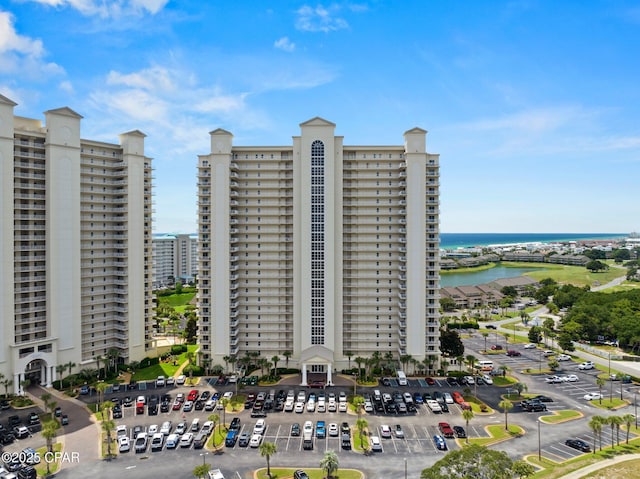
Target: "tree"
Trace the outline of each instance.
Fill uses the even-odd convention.
[[[323,458],[320,463],[320,467],[326,472],[326,479],[331,479],[332,475],[338,471],[339,465],[339,460],[336,452],[332,450],[325,451],[325,453]]]
[[[508,413],[513,407],[513,403],[510,401],[505,399],[500,402],[499,405],[500,408],[503,409],[505,416],[505,430],[508,430]]]
[[[516,382],[512,387],[518,392],[518,396],[521,396],[522,392],[526,391],[528,390],[528,386],[524,383],[520,382]]]
[[[472,410],[468,409],[464,409],[462,413],[462,416],[466,423],[466,437],[465,441],[468,445],[469,441],[469,424],[470,420],[474,418],[474,414]]]
[[[28,388],[31,383],[30,379],[25,379],[20,381],[20,395],[25,396],[25,389]]]
[[[98,406],[100,409],[100,405],[103,401],[104,397],[104,394],[105,390],[110,386],[106,383],[104,382],[100,382],[96,384],[95,388],[99,395],[98,402]]]
[[[594,442],[593,453],[596,454],[596,438],[600,438],[600,450],[602,450],[602,446],[601,437],[602,428],[605,418],[601,416],[593,416],[590,420],[588,424],[589,428],[593,431],[594,435]]]
[[[441,331],[440,340],[440,348],[443,355],[450,357],[464,356],[464,346],[459,336],[457,331],[453,330],[445,330],[447,329]]]
[[[424,469],[421,473],[421,479],[450,479],[454,477],[459,478],[498,479],[512,479],[515,471],[512,470],[513,462],[505,452],[493,450],[476,444],[472,444],[461,449],[449,452],[444,458],[436,462],[432,467]]]
[[[515,474],[517,474],[519,478],[526,478],[533,475],[536,471],[534,465],[530,464],[523,460],[518,460],[513,463],[512,470]]]
[[[599,403],[602,404],[602,389],[606,383],[606,382],[603,378],[597,377],[596,380],[596,385],[598,386],[599,390]]]
[[[360,443],[365,450],[366,452],[367,446],[366,448],[363,442],[363,436],[364,430],[368,427],[368,423],[366,419],[360,418],[356,420],[356,428],[358,429],[359,435]]]
[[[517,298],[518,294],[518,293],[515,287],[511,286],[504,286],[500,291],[503,295],[512,298]]]
[[[596,260],[592,260],[585,265],[586,269],[590,271],[591,272],[596,273],[600,271],[608,270],[609,266],[605,263],[600,262],[602,261]]]
[[[220,416],[219,415],[214,413],[215,414],[210,414],[207,419],[213,423],[212,430],[212,444],[215,449],[216,447],[216,428],[220,420]]]
[[[195,466],[192,472],[193,476],[197,478],[202,479],[206,478],[210,469],[210,464],[206,463],[202,464],[197,465],[199,466]]]
[[[441,308],[443,312],[451,312],[455,310],[456,308],[456,304],[454,300],[448,297],[442,297],[440,300],[440,308]]]
[[[619,445],[619,431],[620,427],[623,422],[622,417],[613,415],[607,418],[607,423],[610,425],[612,438],[611,439],[613,448],[614,439],[613,434],[616,430],[616,445]]]
[[[77,364],[71,361],[65,364],[65,365],[69,372],[69,375],[73,374],[72,373],[73,368],[75,368]]]
[[[467,355],[466,358],[465,358],[470,372],[473,374],[474,372],[474,366],[477,360],[477,358],[473,355]]]
[[[55,368],[57,374],[59,379],[59,388],[61,391],[63,386],[62,383],[62,376],[64,373],[66,369],[66,365],[62,364],[58,364]]]
[[[4,387],[5,393],[5,398],[7,398],[9,397],[8,392],[8,388],[13,385],[13,381],[14,380],[6,378],[8,379],[3,379],[0,383]]]
[[[111,441],[112,439],[111,434],[115,427],[115,423],[110,417],[110,413],[113,403],[107,400],[103,405],[102,414],[102,420],[101,424],[102,428],[105,433],[107,442],[107,458],[111,458]]]
[[[292,356],[292,352],[290,351],[285,351],[284,350],[283,355],[285,358],[286,364],[286,368],[288,368],[289,362],[290,357]]]
[[[48,453],[53,453],[53,440],[57,434],[57,430],[61,427],[57,420],[49,420],[43,424],[41,433],[43,437],[46,441],[46,445]],[[50,471],[50,461],[46,459],[47,472],[46,474],[48,478],[51,472]]]
[[[273,364],[273,376],[274,378],[277,377],[277,365],[280,360],[280,357],[276,355],[272,357],[271,360]]]
[[[626,414],[621,417],[622,421],[625,425],[626,429],[626,444],[630,443],[629,442],[629,435],[631,427],[635,420],[635,416],[632,414]]]
[[[277,448],[275,443],[269,442],[262,442],[259,447],[260,455],[266,459],[267,465],[267,475],[271,478],[270,465],[270,460],[271,456],[277,452]]]
[[[575,347],[573,343],[573,340],[570,334],[566,332],[561,332],[558,336],[558,345],[563,351],[567,352],[571,352],[575,351]]]
[[[226,410],[227,406],[229,403],[229,399],[223,397],[221,401],[223,406],[223,424],[226,424]]]
[[[366,358],[359,356],[358,356],[353,360],[356,362],[358,369],[358,377],[362,378],[362,364],[366,362]]]
[[[358,415],[358,417],[360,417],[365,403],[364,397],[360,396],[355,396],[352,401],[354,408],[356,411]]]
[[[229,372],[229,370],[228,365],[231,358],[231,356],[227,355],[226,355],[222,358],[225,364],[225,372]]]
[[[543,329],[538,326],[534,325],[529,328],[528,337],[529,342],[533,343],[538,344],[541,342],[542,336],[542,330]]]

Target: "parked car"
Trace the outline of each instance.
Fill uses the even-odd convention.
[[[547,396],[543,395],[538,395],[534,397],[531,399],[537,400],[541,402],[553,402],[553,399]]]
[[[130,441],[128,437],[126,436],[120,436],[118,439],[118,449],[120,453],[129,452],[130,450]]]
[[[590,370],[595,368],[594,362],[588,361],[580,364],[578,367],[581,370]]]
[[[238,442],[239,447],[248,447],[250,439],[250,434],[247,432],[242,432],[239,437]]]
[[[167,449],[174,449],[178,446],[180,438],[180,434],[173,433],[168,436],[166,440],[165,447]]]
[[[590,446],[584,441],[579,439],[567,439],[565,442],[566,445],[575,449],[579,450],[583,452],[590,452],[591,450]]]
[[[486,328],[489,329],[496,330],[497,328],[496,326],[492,324],[490,324],[486,325]]]
[[[590,392],[592,393],[588,393],[582,397],[584,398],[584,399],[589,401],[594,400],[598,400],[603,398],[602,394],[601,394],[597,392]]]
[[[507,356],[512,357],[517,357],[521,356],[521,353],[519,351],[513,350],[508,350],[506,354]]]
[[[391,438],[392,436],[391,430],[390,426],[386,425],[381,425],[380,428],[380,434],[382,438]]]
[[[260,445],[262,441],[262,435],[258,434],[253,434],[250,439],[249,444],[250,448],[258,448]]]
[[[438,450],[442,450],[444,451],[448,450],[446,442],[443,436],[439,435],[434,435],[433,438],[435,444]]]
[[[404,432],[401,425],[400,424],[396,424],[394,428],[394,434],[396,438],[404,438]]]
[[[460,426],[453,426],[453,429],[455,434],[457,438],[466,438],[466,432],[464,428]]]
[[[181,448],[187,448],[191,447],[192,443],[193,443],[194,435],[192,432],[186,432],[181,436],[179,444]]]
[[[490,349],[495,351],[498,350],[502,350],[503,348],[503,346],[498,344],[494,344],[496,345],[492,345]]]
[[[558,361],[568,361],[572,359],[571,356],[570,356],[566,354],[561,354],[556,357],[557,362]]]
[[[536,349],[537,345],[533,343],[529,343],[524,345],[524,349]]]
[[[300,436],[300,424],[298,423],[294,423],[291,427],[291,433],[290,431],[291,436]]]
[[[446,422],[441,422],[437,425],[442,435],[446,438],[453,438],[455,434],[453,430],[450,425]]]
[[[377,452],[382,452],[382,445],[379,437],[377,436],[371,436],[370,439],[370,446],[372,451]]]

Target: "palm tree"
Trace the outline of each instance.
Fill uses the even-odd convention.
[[[270,460],[271,456],[277,452],[277,448],[275,443],[269,442],[264,442],[259,446],[259,450],[262,457],[265,457],[267,464],[267,475],[271,478],[270,467]]]
[[[102,428],[105,433],[107,442],[107,458],[111,458],[111,441],[112,439],[111,434],[115,426],[115,422],[110,419],[103,419],[102,424]],[[103,413],[103,418],[108,416],[107,408],[106,407]]]
[[[107,353],[107,357],[109,361],[109,365],[112,365],[114,374],[117,370],[118,362],[119,357],[120,358],[121,354],[120,350],[117,348],[110,348]]]
[[[599,390],[599,396],[600,394],[599,401],[600,405],[602,402],[602,389],[606,382],[603,378],[598,377],[596,380],[596,385],[598,386]]]
[[[505,430],[508,430],[508,413],[513,407],[513,403],[510,401],[505,399],[499,403],[499,407],[504,410],[505,418]]]
[[[357,396],[353,398],[353,405],[359,417],[361,416],[361,413],[365,403],[364,397],[360,396]]]
[[[459,368],[459,372],[462,372],[462,368],[464,363],[464,357],[462,356],[457,356],[455,359],[458,364]]]
[[[274,373],[273,374],[274,378],[277,377],[277,365],[280,360],[280,357],[276,355],[272,357],[271,360],[273,364],[273,369]]]
[[[227,406],[229,403],[229,399],[227,398],[222,398],[221,403],[222,401],[223,409],[223,424],[227,425],[226,424],[226,410]]]
[[[612,448],[614,439],[613,437],[614,429],[616,432],[616,445],[619,445],[619,430],[620,426],[623,422],[621,416],[617,416],[613,415],[615,416],[610,416],[607,418],[607,422],[610,426],[611,428],[612,440]]]
[[[528,386],[524,383],[520,382],[517,382],[517,383],[513,385],[513,389],[514,389],[518,392],[518,396],[521,396],[522,392],[528,390]]]
[[[474,369],[474,366],[477,360],[477,358],[473,355],[467,355],[465,359],[466,359],[469,369],[469,371],[473,373]]]
[[[219,415],[214,413],[214,414],[209,415],[207,419],[213,422],[212,433],[213,438],[212,439],[212,444],[215,449],[216,447],[216,428],[220,420],[220,416]]]
[[[631,425],[635,420],[635,416],[632,414],[626,414],[621,417],[622,421],[625,425],[626,429],[626,444],[628,444],[629,440],[629,436]]]
[[[104,391],[110,386],[106,383],[104,382],[101,382],[97,383],[95,388],[99,395],[98,402],[98,406],[102,403],[104,396]]]
[[[237,357],[235,356],[230,356],[228,360],[228,361],[232,366],[234,373],[236,369],[235,366],[235,365],[237,361]]]
[[[21,381],[20,382],[20,391],[22,396],[26,395],[25,394],[25,390],[31,383],[30,379],[25,379]]]
[[[601,438],[601,434],[603,423],[604,418],[601,416],[593,416],[589,422],[588,425],[594,434],[594,444],[593,453],[596,454],[596,438]],[[602,448],[601,439],[600,441],[600,451]]]
[[[230,363],[231,356],[227,355],[226,355],[222,358],[225,364],[225,372],[227,372],[229,371],[228,367],[229,361]]]
[[[285,356],[286,364],[286,368],[288,368],[289,360],[292,355],[292,352],[290,351],[284,351],[283,354],[284,358]]]
[[[358,367],[358,377],[361,377],[362,375],[361,368],[363,363],[366,363],[366,358],[359,356],[357,356],[354,360],[356,363]]]
[[[366,450],[366,449],[363,443],[363,434],[364,430],[368,427],[368,423],[366,419],[360,418],[356,420],[356,426],[359,432],[359,437],[361,446]]]
[[[66,365],[62,364],[60,364],[55,367],[55,369],[59,379],[59,389],[62,390],[62,376],[64,373],[66,369]]]
[[[46,441],[46,445],[49,456],[53,451],[53,440],[57,434],[57,430],[61,427],[57,420],[49,420],[43,424],[41,433],[43,437]],[[47,471],[46,476],[49,477],[50,473],[50,461],[45,461],[47,466]]]
[[[338,471],[339,465],[339,460],[336,452],[332,450],[325,451],[325,453],[323,458],[320,463],[320,467],[326,472],[327,479],[331,479],[333,474]]]
[[[5,398],[8,398],[8,388],[13,385],[13,381],[14,380],[6,378],[8,379],[3,379],[0,383],[4,387],[5,391]]]
[[[468,445],[469,439],[469,424],[470,420],[474,418],[474,414],[472,410],[468,409],[464,409],[466,410],[463,410],[462,415],[463,418],[466,422],[466,428],[467,432],[465,441]]]

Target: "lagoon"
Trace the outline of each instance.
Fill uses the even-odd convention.
[[[449,273],[441,274],[441,287],[450,287],[485,284],[498,279],[517,277],[532,271],[538,271],[542,268],[535,268],[494,266],[496,267],[475,272],[457,273],[453,272]]]

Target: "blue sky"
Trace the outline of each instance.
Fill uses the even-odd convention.
[[[302,122],[318,115],[337,124],[336,134],[344,136],[346,145],[401,145],[403,132],[417,125],[428,130],[427,149],[441,155],[441,228],[443,232],[627,232],[640,230],[638,191],[640,177],[640,4],[636,1],[379,1],[329,2],[285,1],[254,2],[185,0],[0,0],[0,93],[17,102],[15,115],[44,119],[43,111],[68,105],[83,116],[82,137],[117,143],[118,134],[137,128],[147,134],[146,153],[155,160],[156,232],[196,232],[196,155],[209,153],[209,131],[219,127],[233,132],[235,145],[290,145]]]

